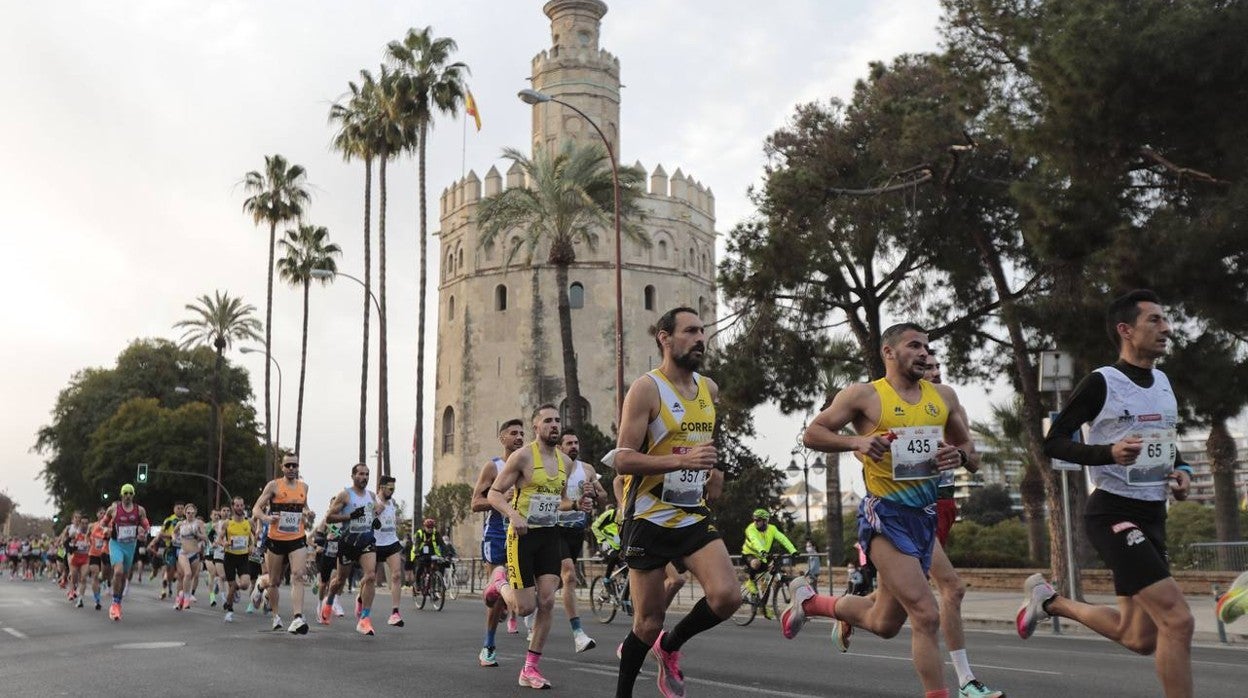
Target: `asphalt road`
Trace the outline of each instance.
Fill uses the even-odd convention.
[[[219,610],[207,608],[205,593],[197,607],[179,613],[155,598],[159,587],[137,586],[126,603],[124,622],[110,623],[106,610],[73,609],[58,588],[47,582],[0,582],[0,696],[123,695],[141,696],[310,695],[512,696],[532,693],[515,683],[525,649],[522,635],[498,634],[500,669],[477,667],[484,607],[476,597],[447,602],[444,612],[416,611],[405,599],[406,628],[385,626],[389,596],[379,597],[376,637],[358,637],[348,616],[327,628],[314,624],[306,637],[271,632],[266,618],[239,613],[237,623],[223,624]],[[849,655],[832,650],[826,623],[812,622],[794,642],[781,639],[776,622],[758,619],[748,628],[725,624],[686,644],[683,664],[691,697],[915,696],[921,692],[909,661],[908,631],[889,641],[857,634]],[[1008,632],[970,630],[967,634],[971,661],[980,680],[1013,696],[1159,696],[1151,659],[1133,655],[1101,639],[1040,634],[1025,643]],[[589,619],[585,627],[599,647],[579,655],[573,653],[569,627],[559,606],[541,667],[556,691],[585,696],[613,696],[617,662],[613,650],[628,630],[622,617],[606,626]],[[1248,696],[1248,653],[1244,649],[1200,646],[1193,653],[1197,696],[1238,697]],[[652,662],[637,683],[636,696],[656,695]],[[956,677],[949,667],[945,675],[951,687]]]

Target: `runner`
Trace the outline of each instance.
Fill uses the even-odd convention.
[[[804,576],[791,582],[792,601],[780,618],[784,637],[795,637],[810,614],[833,618],[888,639],[895,636],[908,618],[912,629],[911,651],[915,668],[928,698],[948,696],[941,665],[938,632],[941,618],[927,578],[932,562],[936,524],[937,480],[940,472],[970,463],[973,448],[956,393],[950,387],[925,381],[928,357],[926,330],[910,322],[888,327],[881,337],[885,377],[870,383],[853,385],[839,392],[828,407],[815,418],[804,434],[805,447],[824,452],[854,452],[863,463],[867,494],[859,508],[859,540],[880,576],[880,585],[874,597],[817,595]],[[857,436],[841,435],[841,430],[852,423]],[[834,643],[848,634],[834,626]]]
[[[551,624],[551,617],[562,561],[567,555],[563,538],[557,527],[559,510],[569,510],[578,504],[567,498],[567,473],[571,465],[557,447],[560,436],[560,419],[558,407],[544,403],[533,412],[533,424],[537,437],[528,448],[521,448],[510,456],[488,492],[489,504],[508,518],[506,581],[501,568],[496,567],[485,593],[487,604],[494,605],[501,594],[508,606],[522,616],[537,611],[524,666],[519,674],[518,685],[538,689],[550,688],[551,684],[540,672],[539,662]],[[578,503],[583,512],[590,507],[590,499],[582,498]],[[506,494],[514,488],[510,502]]]
[[[97,520],[88,527],[89,546],[88,551],[88,575],[92,584],[92,591],[96,610],[101,610],[101,584],[111,568],[111,563],[108,552],[108,529],[104,523],[108,510],[102,507],[97,510]]]
[[[583,631],[576,605],[577,567],[584,545],[589,516],[580,510],[560,513],[559,524],[569,556],[563,560],[561,569],[562,603],[573,632],[575,652],[582,652],[595,648],[596,642]],[[574,431],[566,429],[561,434],[559,447],[574,463],[568,475],[567,489],[571,496],[584,494],[594,501],[605,501],[607,493],[599,481],[599,476],[592,466],[579,460],[579,439]]]
[[[207,545],[207,535],[203,521],[197,518],[197,507],[192,503],[187,503],[184,508],[185,520],[178,524],[175,535],[180,541],[181,545],[179,549],[177,561],[178,569],[178,583],[174,609],[179,610],[190,608],[195,581],[198,579]]]
[[[323,518],[314,530],[313,539],[313,544],[316,551],[316,560],[320,583],[318,599],[318,609],[324,604],[329,592],[337,565],[338,551],[340,540],[340,529],[339,524],[328,524]],[[334,615],[340,617],[344,615],[340,607],[336,602],[331,605]],[[323,621],[318,613],[318,623],[328,625],[328,621]],[[332,497],[330,501],[331,507],[334,500]]]
[[[377,519],[380,525],[375,530],[376,560],[376,569],[378,577],[384,570],[392,601],[392,611],[388,620],[388,626],[403,627],[405,623],[400,613],[399,607],[402,591],[402,558],[400,552],[402,547],[397,534],[396,508],[392,499],[395,488],[395,478],[383,475],[379,480],[379,488],[377,494]]]
[[[208,571],[210,584],[210,607],[215,607],[221,593],[225,588],[224,562],[225,546],[225,536],[224,529],[225,523],[231,516],[229,507],[211,511],[211,521],[207,530],[208,534],[209,550],[206,555],[205,566]]]
[[[306,508],[308,491],[307,484],[299,480],[299,462],[297,456],[287,455],[282,462],[283,476],[268,483],[253,507],[253,516],[264,519],[270,524],[264,561],[265,570],[269,576],[268,601],[273,613],[273,630],[280,632],[282,625],[279,609],[280,587],[285,567],[288,562],[291,574],[291,590],[293,618],[288,630],[293,634],[306,634],[309,630],[302,614],[306,563],[306,551],[304,513]],[[265,515],[266,508],[271,512]]]
[[[503,457],[493,457],[482,466],[475,484],[471,504],[472,511],[485,513],[482,535],[482,559],[487,566],[486,570],[487,578],[492,578],[495,569],[506,564],[506,517],[490,505],[488,494],[492,484],[510,456],[524,444],[523,421],[517,418],[505,421],[499,429],[498,438],[503,450]],[[486,627],[482,648],[479,654],[479,665],[483,667],[497,667],[495,636],[498,625],[508,610],[504,602],[486,606]]]
[[[227,587],[223,606],[224,614],[223,622],[232,622],[234,618],[234,603],[239,593],[249,591],[251,583],[251,573],[249,557],[252,548],[253,536],[251,523],[246,517],[245,499],[236,495],[232,500],[229,517],[222,522],[222,530],[219,538],[224,544],[222,567]]]
[[[717,451],[712,442],[716,421],[717,384],[696,372],[705,356],[706,331],[696,311],[683,306],[667,311],[656,323],[654,335],[663,358],[659,367],[634,381],[625,397],[617,448],[604,460],[624,478],[622,541],[635,613],[632,630],[621,645],[616,697],[631,696],[635,681],[649,651],[658,662],[658,688],[663,697],[685,696],[684,678],[679,665],[682,646],[694,636],[715,627],[737,610],[742,601],[739,582],[720,533],[709,518],[706,490],[717,487],[723,473],[716,471]],[[706,594],[670,632],[664,630],[667,603],[671,599],[667,568],[670,562],[693,573]]]
[[[111,586],[113,601],[110,607],[109,616],[114,621],[120,621],[122,617],[121,604],[125,594],[126,585],[137,547],[144,539],[150,526],[145,510],[134,502],[135,489],[133,485],[127,483],[121,487],[121,501],[113,503],[107,511],[103,522],[111,537],[108,556],[112,563],[113,580]]]
[[[160,537],[164,544],[164,561],[165,575],[162,581],[161,601],[166,599],[169,594],[176,594],[176,586],[178,579],[178,568],[177,559],[180,542],[175,534],[177,527],[184,517],[184,502],[176,501],[173,509],[173,513],[162,521]],[[151,547],[155,546],[154,541]]]
[[[1071,619],[1141,655],[1155,654],[1155,666],[1165,696],[1192,696],[1191,644],[1195,625],[1188,603],[1170,571],[1166,547],[1166,509],[1168,496],[1186,500],[1192,471],[1176,449],[1177,403],[1167,376],[1154,366],[1165,353],[1172,333],[1159,297],[1150,290],[1135,290],[1112,301],[1107,312],[1108,331],[1118,350],[1117,363],[1093,371],[1076,388],[1069,403],[1054,421],[1043,446],[1047,456],[1090,467],[1095,491],[1087,497],[1084,516],[1088,538],[1113,576],[1118,608],[1088,604],[1063,597],[1038,573],[1025,582],[1026,599],[1016,618],[1020,638],[1029,638],[1040,621],[1053,615]],[[1070,437],[1086,423],[1091,425],[1086,445]]]
[[[375,530],[382,525],[375,515],[380,507],[374,494],[367,489],[369,469],[366,464],[358,463],[351,468],[352,485],[338,494],[327,509],[325,519],[330,524],[346,524],[346,530],[339,542],[336,570],[331,580],[331,586],[319,608],[318,623],[329,624],[336,598],[352,572],[352,565],[358,564],[364,572],[356,602],[357,632],[363,635],[374,635],[371,613],[375,590],[377,564]]]
[[[66,530],[66,544],[70,551],[69,560],[69,599],[75,601],[76,608],[82,608],[84,604],[82,597],[85,590],[89,560],[90,541],[87,526],[87,521],[81,512],[75,511],[72,516],[72,523]]]

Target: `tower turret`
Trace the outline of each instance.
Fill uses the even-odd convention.
[[[600,0],[551,0],[542,8],[551,21],[552,46],[535,57],[532,62],[532,88],[574,105],[588,115],[602,130],[610,142],[618,159],[620,151],[619,134],[619,61],[613,54],[599,48],[600,21],[607,11],[607,5]],[[540,147],[557,148],[567,139],[585,142],[599,142],[592,126],[572,110],[555,103],[542,103],[533,106],[533,153]]]

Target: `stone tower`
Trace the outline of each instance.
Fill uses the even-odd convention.
[[[517,416],[525,421],[526,436],[532,437],[530,412],[542,402],[561,404],[565,394],[558,327],[555,270],[544,262],[547,250],[538,249],[530,265],[518,255],[509,264],[506,251],[521,232],[510,235],[506,244],[481,245],[475,217],[479,200],[527,183],[516,166],[503,173],[491,165],[483,179],[474,171],[444,189],[440,199],[440,256],[437,367],[433,421],[433,484],[473,483],[481,464],[501,452],[496,436],[501,423]],[[648,192],[637,203],[648,213],[644,226],[649,246],[625,238],[622,251],[625,366],[626,382],[657,365],[660,356],[648,329],[665,310],[682,305],[698,308],[705,323],[715,319],[714,196],[710,190],[677,168],[670,176],[660,164],[651,170]],[[619,60],[599,46],[599,25],[608,8],[601,0],[551,0],[542,8],[551,21],[552,45],[532,60],[532,87],[577,106],[596,121],[619,154]],[[614,307],[615,303],[613,230],[600,230],[597,248],[577,244],[576,261],[569,270],[569,291],[581,389],[587,403],[586,417],[608,436],[613,433],[615,405]],[[599,139],[593,128],[572,111],[551,102],[533,106],[532,148],[557,148],[567,139]],[[479,551],[480,515],[475,515],[453,535],[460,551]]]

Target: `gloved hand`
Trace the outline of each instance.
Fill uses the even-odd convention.
[[[358,507],[351,513],[349,518],[353,520],[360,519],[364,517],[365,512],[363,507]]]

